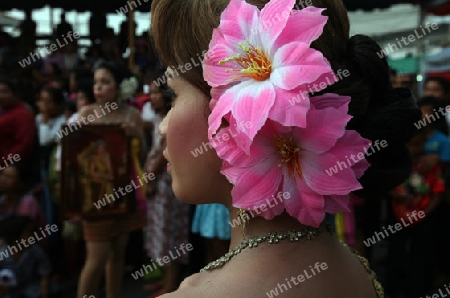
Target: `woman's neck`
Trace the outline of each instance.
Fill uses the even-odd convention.
[[[246,239],[257,236],[264,236],[271,232],[287,232],[294,229],[298,231],[306,229],[307,227],[285,212],[271,220],[267,220],[258,215],[256,211],[248,211],[245,217],[246,219],[250,218],[246,224]],[[245,240],[244,236],[242,234],[242,219],[240,219],[237,208],[232,207],[228,207],[230,214],[230,223],[232,226],[230,247],[233,248]],[[323,232],[326,228],[323,224],[320,228]]]

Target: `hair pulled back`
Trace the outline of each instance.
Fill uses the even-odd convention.
[[[414,123],[420,119],[421,114],[415,103],[414,95],[408,89],[392,89],[387,61],[377,55],[381,50],[378,44],[369,37],[362,35],[349,36],[350,26],[346,9],[341,0],[312,0],[313,6],[327,9],[322,13],[329,18],[321,36],[311,46],[320,51],[329,60],[334,71],[347,70],[351,74],[321,92],[352,96],[348,113],[353,116],[346,129],[356,130],[364,137],[373,141],[386,141],[388,146],[374,154],[365,156],[372,165],[359,180],[364,188],[360,193],[384,193],[403,182],[410,173],[412,163],[406,145],[416,131]],[[230,0],[190,0],[186,1],[154,0],[152,4],[152,15],[150,32],[156,51],[163,62],[171,66],[183,65],[199,55],[204,55],[212,37],[212,29],[219,26],[221,14],[228,4]],[[204,81],[202,67],[195,67],[188,72],[179,75],[210,98],[210,86]],[[247,2],[262,9],[269,0],[247,0]],[[302,9],[305,4],[297,2],[294,8]]]

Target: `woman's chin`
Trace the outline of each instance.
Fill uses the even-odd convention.
[[[189,193],[185,190],[187,189],[182,187],[177,187],[176,183],[172,183],[172,187],[175,197],[180,201],[187,204],[191,204],[195,205],[200,204],[207,204],[212,203],[211,201],[206,199],[202,201],[202,197],[201,194],[197,193],[193,193],[193,192]]]

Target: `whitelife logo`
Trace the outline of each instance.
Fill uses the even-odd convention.
[[[53,232],[54,233],[58,231],[58,227],[54,223],[51,227],[48,223],[44,228],[47,233],[43,232],[42,226],[40,229],[42,237],[39,236],[38,232],[35,231],[34,234],[35,237],[31,236],[27,239],[22,239],[19,243],[19,240],[15,240],[17,245],[8,245],[6,249],[4,251],[0,251],[0,261],[5,259],[11,256],[20,251],[22,251],[23,247],[27,247],[34,244],[38,241],[42,240],[48,236]]]
[[[7,167],[14,164],[14,162],[19,162],[21,160],[20,155],[16,154],[9,154],[7,158],[5,160],[5,157],[2,157],[4,166],[3,167],[0,163],[0,171],[6,169],[6,167]]]
[[[371,237],[366,240],[363,240],[363,243],[368,247],[369,247],[382,240],[389,236],[390,236],[388,230],[393,234],[398,231],[402,230],[404,228],[425,217],[425,213],[422,211],[417,212],[415,209],[411,214],[408,214],[408,219],[409,223],[406,222],[404,218],[401,219],[401,223],[396,223],[393,227],[392,225],[388,225],[388,229],[387,231],[385,227],[383,227],[383,232],[375,232],[374,236]]]
[[[27,66],[31,65],[31,59],[34,62],[41,59],[46,56],[45,55],[45,54],[49,55],[53,52],[57,51],[71,42],[80,38],[81,37],[80,33],[76,32],[69,31],[67,34],[68,42],[65,35],[61,35],[65,43],[63,45],[60,41],[58,37],[56,40],[57,44],[52,44],[49,46],[50,50],[49,51],[48,46],[44,46],[44,48],[37,48],[37,52],[30,52],[29,56],[21,61],[18,62],[23,69]],[[43,51],[45,51],[44,54],[43,53],[42,55]]]

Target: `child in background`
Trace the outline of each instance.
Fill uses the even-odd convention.
[[[9,298],[50,298],[50,291],[49,276],[51,272],[51,267],[48,258],[38,243],[23,245],[18,248],[17,242],[22,243],[22,240],[28,240],[33,234],[33,225],[32,221],[29,217],[13,215],[0,221],[0,237],[4,240],[3,244],[0,248],[0,297]]]
[[[25,188],[27,181],[27,169],[19,162],[9,166],[0,172],[0,190],[4,193],[0,197],[0,220],[12,215],[16,215],[27,216],[31,218],[36,226],[37,227],[42,227],[45,223],[43,214],[37,201],[34,196],[27,192]]]
[[[437,236],[435,232],[437,227],[436,210],[442,199],[445,188],[440,162],[430,169],[423,161],[430,156],[423,154],[427,139],[427,132],[423,129],[409,142],[409,150],[414,162],[413,169],[409,179],[391,193],[393,210],[396,221],[390,225],[401,223],[402,229],[389,236],[388,279],[387,290],[391,291],[392,297],[416,297],[425,295],[432,290],[432,284],[436,274],[436,268]],[[418,214],[417,218],[412,216],[414,211]]]
[[[205,261],[206,261],[205,265],[219,258],[227,253],[229,248],[229,243],[231,236],[231,227],[229,211],[223,204],[204,204],[202,205],[197,205],[193,221],[192,228],[192,233],[198,233],[204,238],[206,256]]]
[[[72,115],[67,122],[69,124],[73,124],[77,122],[78,118],[78,112],[82,107],[95,103],[95,96],[93,90],[93,84],[94,84],[92,79],[86,78],[88,79],[84,79],[80,80],[77,84],[76,93],[76,110],[77,112]]]

